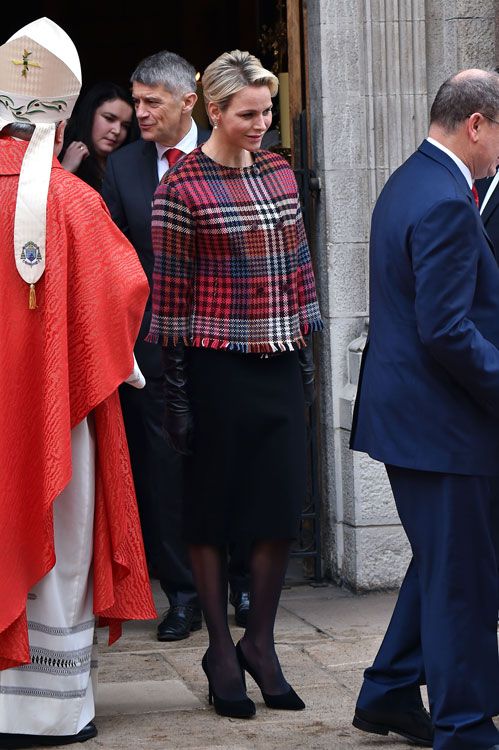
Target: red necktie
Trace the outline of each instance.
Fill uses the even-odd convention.
[[[472,187],[472,191],[475,202],[477,206],[478,208],[479,206],[479,197],[477,189],[474,183],[473,183]]]
[[[179,149],[173,147],[173,148],[168,149],[165,153],[166,158],[168,162],[170,168],[173,167],[180,158],[185,155],[184,152]]]

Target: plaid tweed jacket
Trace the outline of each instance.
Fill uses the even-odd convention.
[[[253,165],[246,168],[225,167],[213,161],[198,148],[186,156],[169,171],[155,193],[152,216],[152,236],[155,259],[152,296],[153,310],[151,326],[146,340],[166,346],[182,338],[187,345],[230,349],[245,352],[269,352],[299,348],[304,345],[303,335],[323,327],[317,302],[314,277],[302,217],[296,182],[288,163],[280,156],[266,151],[256,151]]]

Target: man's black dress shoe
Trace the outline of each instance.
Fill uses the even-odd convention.
[[[93,722],[89,722],[80,732],[74,735],[34,735],[18,734],[0,733],[0,748],[5,749],[16,749],[38,747],[43,747],[65,745],[80,742],[84,742],[97,736],[97,728]]]
[[[187,638],[191,632],[201,629],[202,625],[202,617],[200,609],[187,605],[177,605],[171,606],[163,620],[159,625],[157,631],[157,637],[158,641],[177,641]]]
[[[246,629],[250,605],[250,599],[249,592],[244,591],[230,592],[229,600],[235,610],[235,620],[237,625]]]
[[[405,711],[375,711],[356,708],[352,725],[363,731],[381,735],[387,735],[391,732],[399,735],[422,747],[433,747],[433,727],[430,715],[423,706],[419,708],[412,708]]]

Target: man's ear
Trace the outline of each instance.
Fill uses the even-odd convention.
[[[62,121],[57,124],[55,133],[54,146],[54,155],[58,158],[63,148],[64,138],[64,134],[66,125],[66,121]]]
[[[467,129],[469,137],[475,143],[478,139],[478,132],[485,118],[481,113],[476,112],[470,115],[467,122]]]
[[[182,113],[191,113],[198,98],[196,93],[191,92],[183,96],[183,106]]]
[[[60,121],[57,125],[55,133],[55,145],[62,144],[64,140],[64,134],[66,126],[66,120]]]

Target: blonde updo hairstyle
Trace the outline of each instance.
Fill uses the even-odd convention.
[[[278,89],[278,78],[271,72],[263,67],[259,59],[246,51],[235,50],[222,54],[206,68],[202,77],[202,85],[206,108],[209,114],[208,104],[215,103],[222,112],[226,109],[232,96],[245,87],[253,85],[260,86],[268,86],[271,97],[276,96]]]

